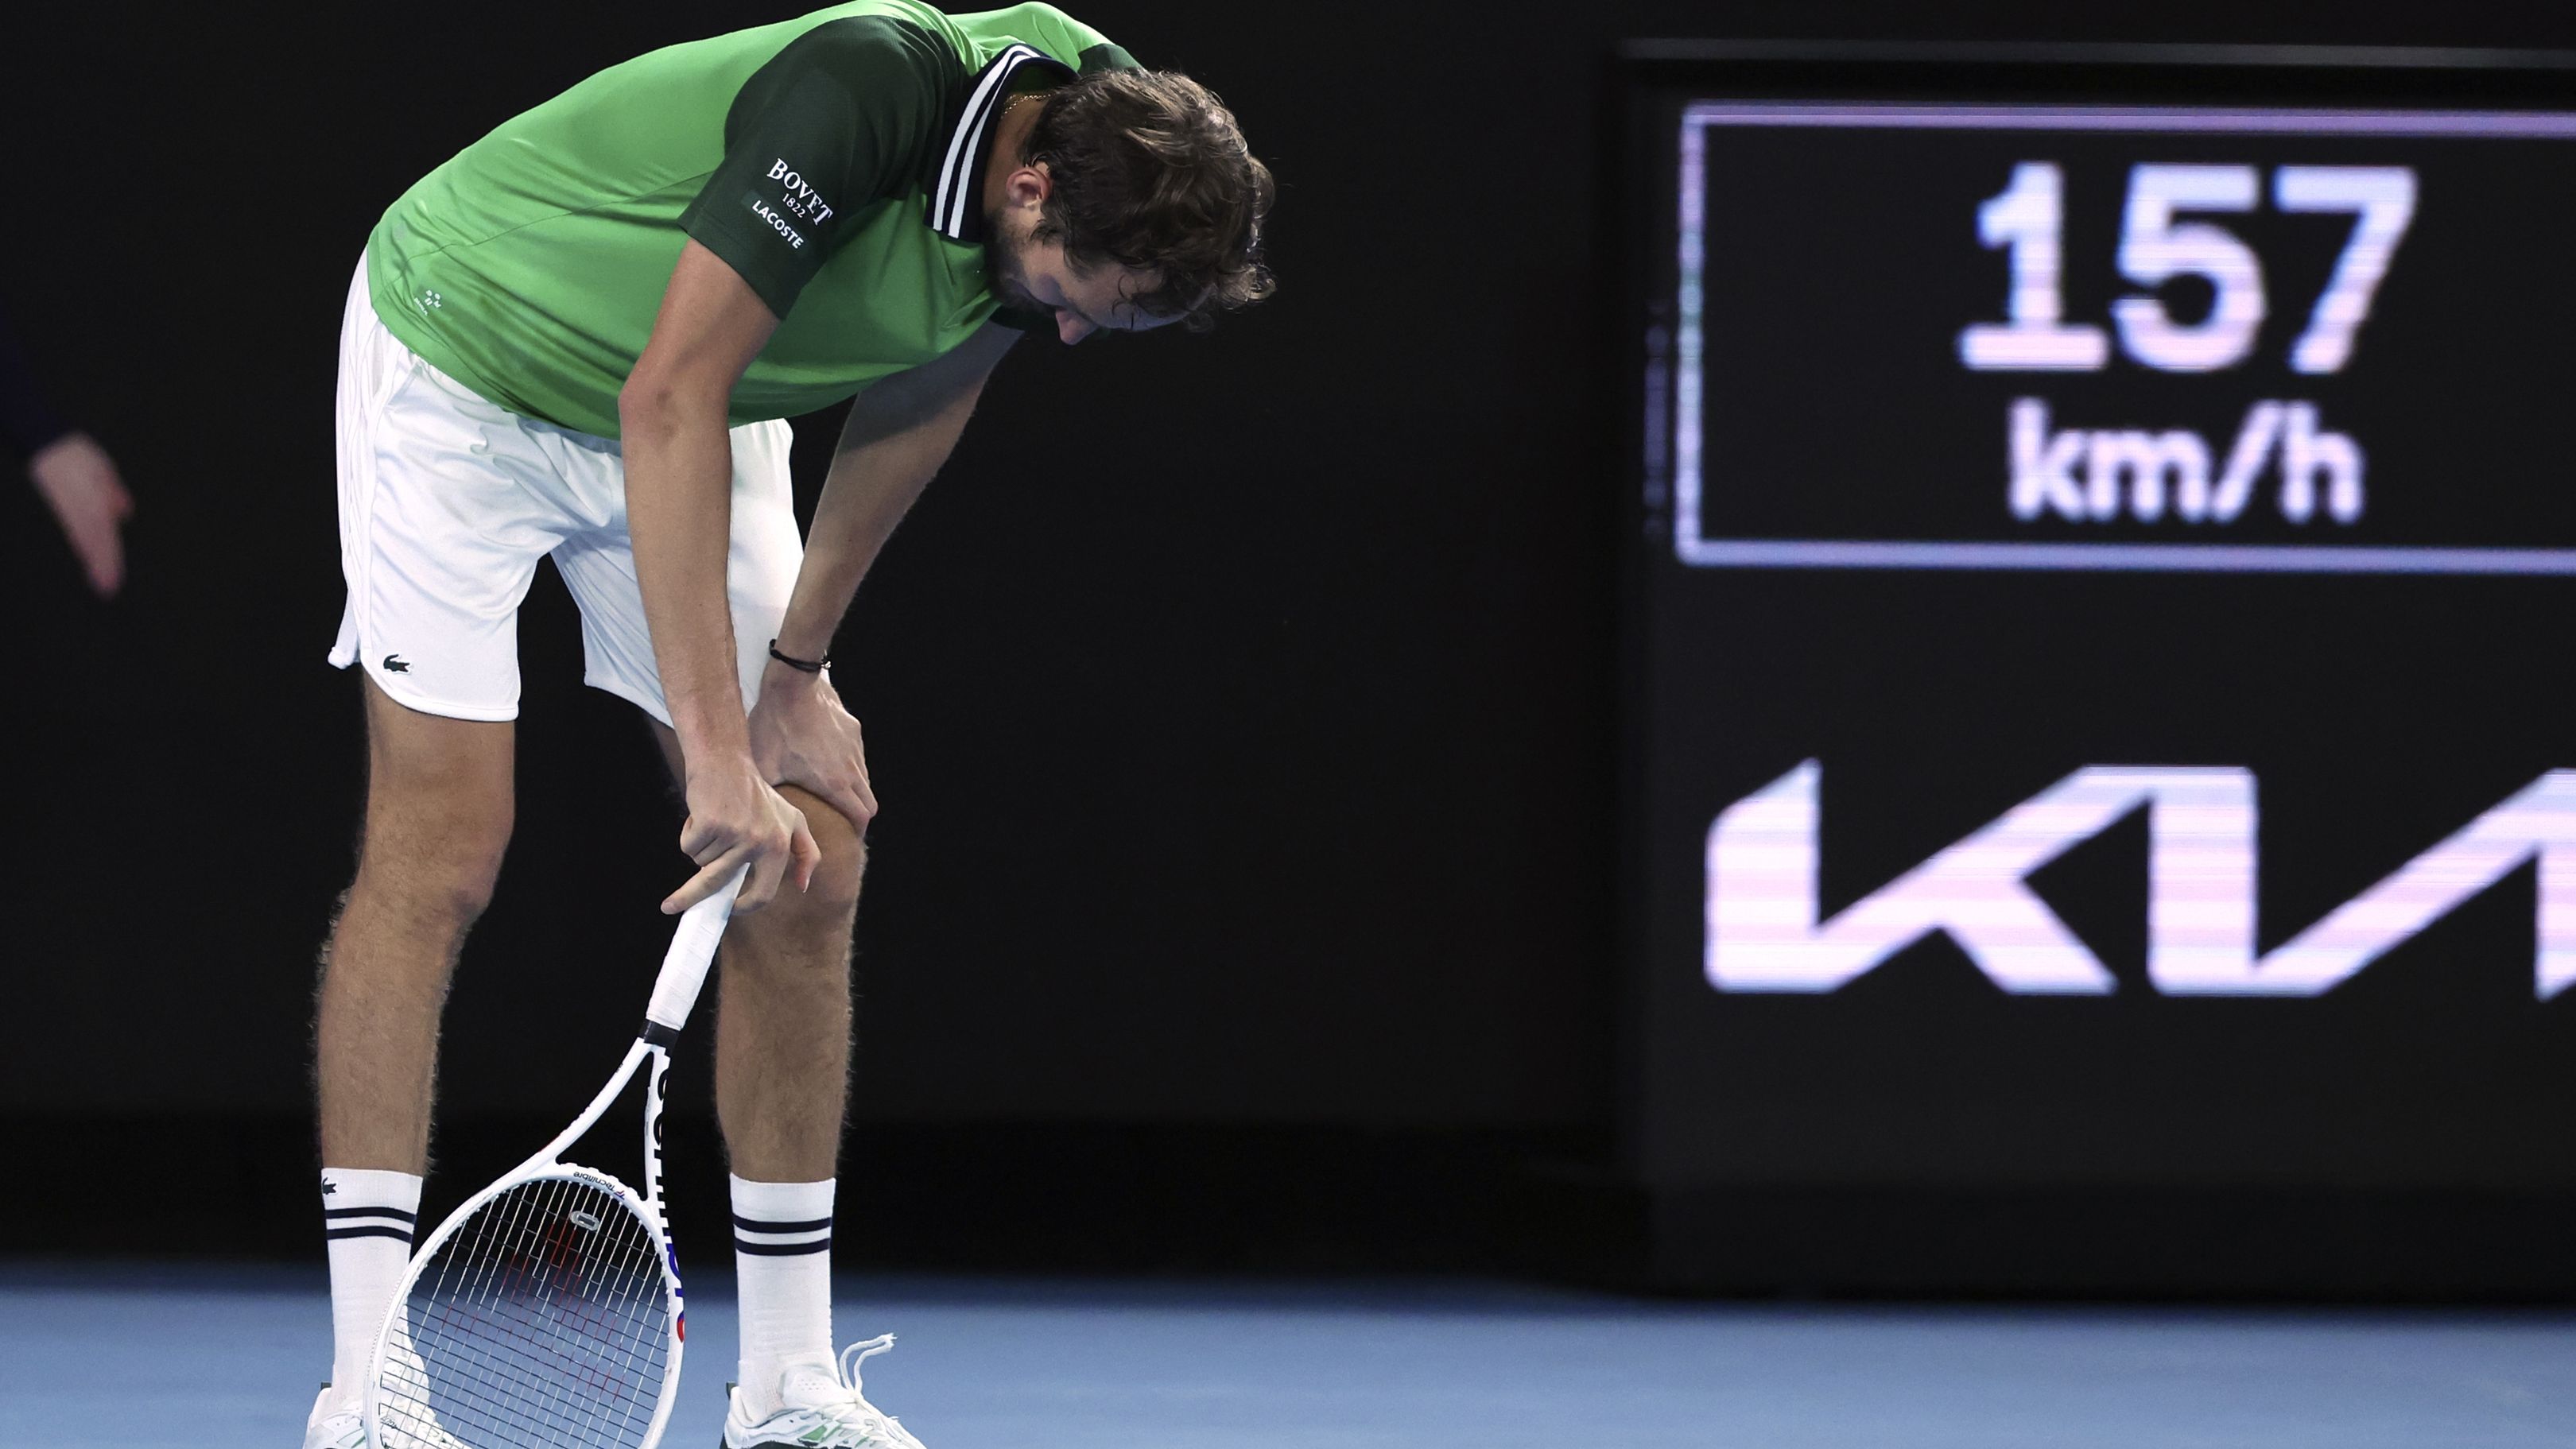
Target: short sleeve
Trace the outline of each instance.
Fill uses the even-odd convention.
[[[945,45],[924,29],[885,17],[869,16],[829,22],[801,36],[746,82],[727,115],[724,158],[679,219],[684,230],[743,276],[774,314],[782,318],[852,229],[852,218],[868,204],[902,193],[922,167],[923,151],[935,134],[958,63]]]
[[[1132,55],[1116,44],[1103,40],[1082,49],[1079,56],[1079,72],[1086,75],[1107,69],[1133,70],[1142,68]]]

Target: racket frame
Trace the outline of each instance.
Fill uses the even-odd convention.
[[[670,1050],[689,1014],[711,965],[744,875],[738,873],[728,885],[684,913],[654,985],[645,1022],[617,1069],[580,1114],[534,1155],[458,1205],[413,1252],[376,1333],[363,1400],[363,1422],[371,1444],[386,1442],[381,1419],[384,1360],[419,1278],[441,1248],[486,1205],[510,1190],[540,1180],[563,1180],[595,1186],[620,1200],[645,1226],[656,1250],[672,1332],[657,1403],[637,1449],[654,1449],[662,1437],[676,1397],[685,1345],[684,1292],[662,1202],[663,1118]],[[640,1195],[618,1178],[598,1169],[565,1161],[562,1155],[600,1121],[647,1061],[651,1066],[645,1093],[643,1125],[644,1194]]]

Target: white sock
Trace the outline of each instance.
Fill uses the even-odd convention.
[[[377,1336],[411,1254],[423,1177],[395,1171],[325,1168],[320,1176],[332,1297],[334,1353],[329,1389],[316,1413],[354,1411],[362,1400]]]
[[[744,1406],[754,1423],[779,1409],[781,1385],[788,1369],[820,1366],[829,1377],[835,1360],[830,1321],[830,1243],[835,1182],[767,1183],[730,1178],[739,1289],[740,1345],[739,1383]]]

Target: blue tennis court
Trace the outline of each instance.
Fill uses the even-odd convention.
[[[868,1392],[936,1449],[1490,1449],[1504,1445],[1805,1449],[2531,1449],[2576,1445],[2576,1314],[1695,1305],[1458,1283],[1148,1284],[1009,1279],[865,1278],[840,1282],[835,1325],[844,1339],[892,1329],[901,1345],[868,1365]],[[0,1271],[0,1443],[15,1449],[269,1449],[296,1444],[327,1345],[326,1300],[318,1271],[24,1264]],[[666,1443],[700,1447],[716,1439],[735,1336],[730,1301],[706,1295],[695,1303],[683,1398]]]

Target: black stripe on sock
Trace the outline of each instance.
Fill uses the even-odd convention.
[[[834,1224],[831,1217],[805,1221],[767,1221],[752,1219],[735,1214],[732,1219],[737,1229],[749,1232],[772,1234],[794,1233],[827,1230]]]
[[[394,1238],[408,1245],[412,1240],[412,1233],[409,1229],[386,1226],[360,1226],[328,1229],[325,1234],[326,1241],[375,1236]]]
[[[397,1219],[406,1223],[416,1223],[415,1213],[383,1207],[352,1207],[348,1208],[325,1209],[323,1215],[326,1220],[353,1218],[382,1218]]]
[[[828,1236],[808,1242],[778,1244],[754,1242],[736,1236],[735,1245],[737,1252],[755,1256],[795,1256],[828,1251],[832,1243]]]

